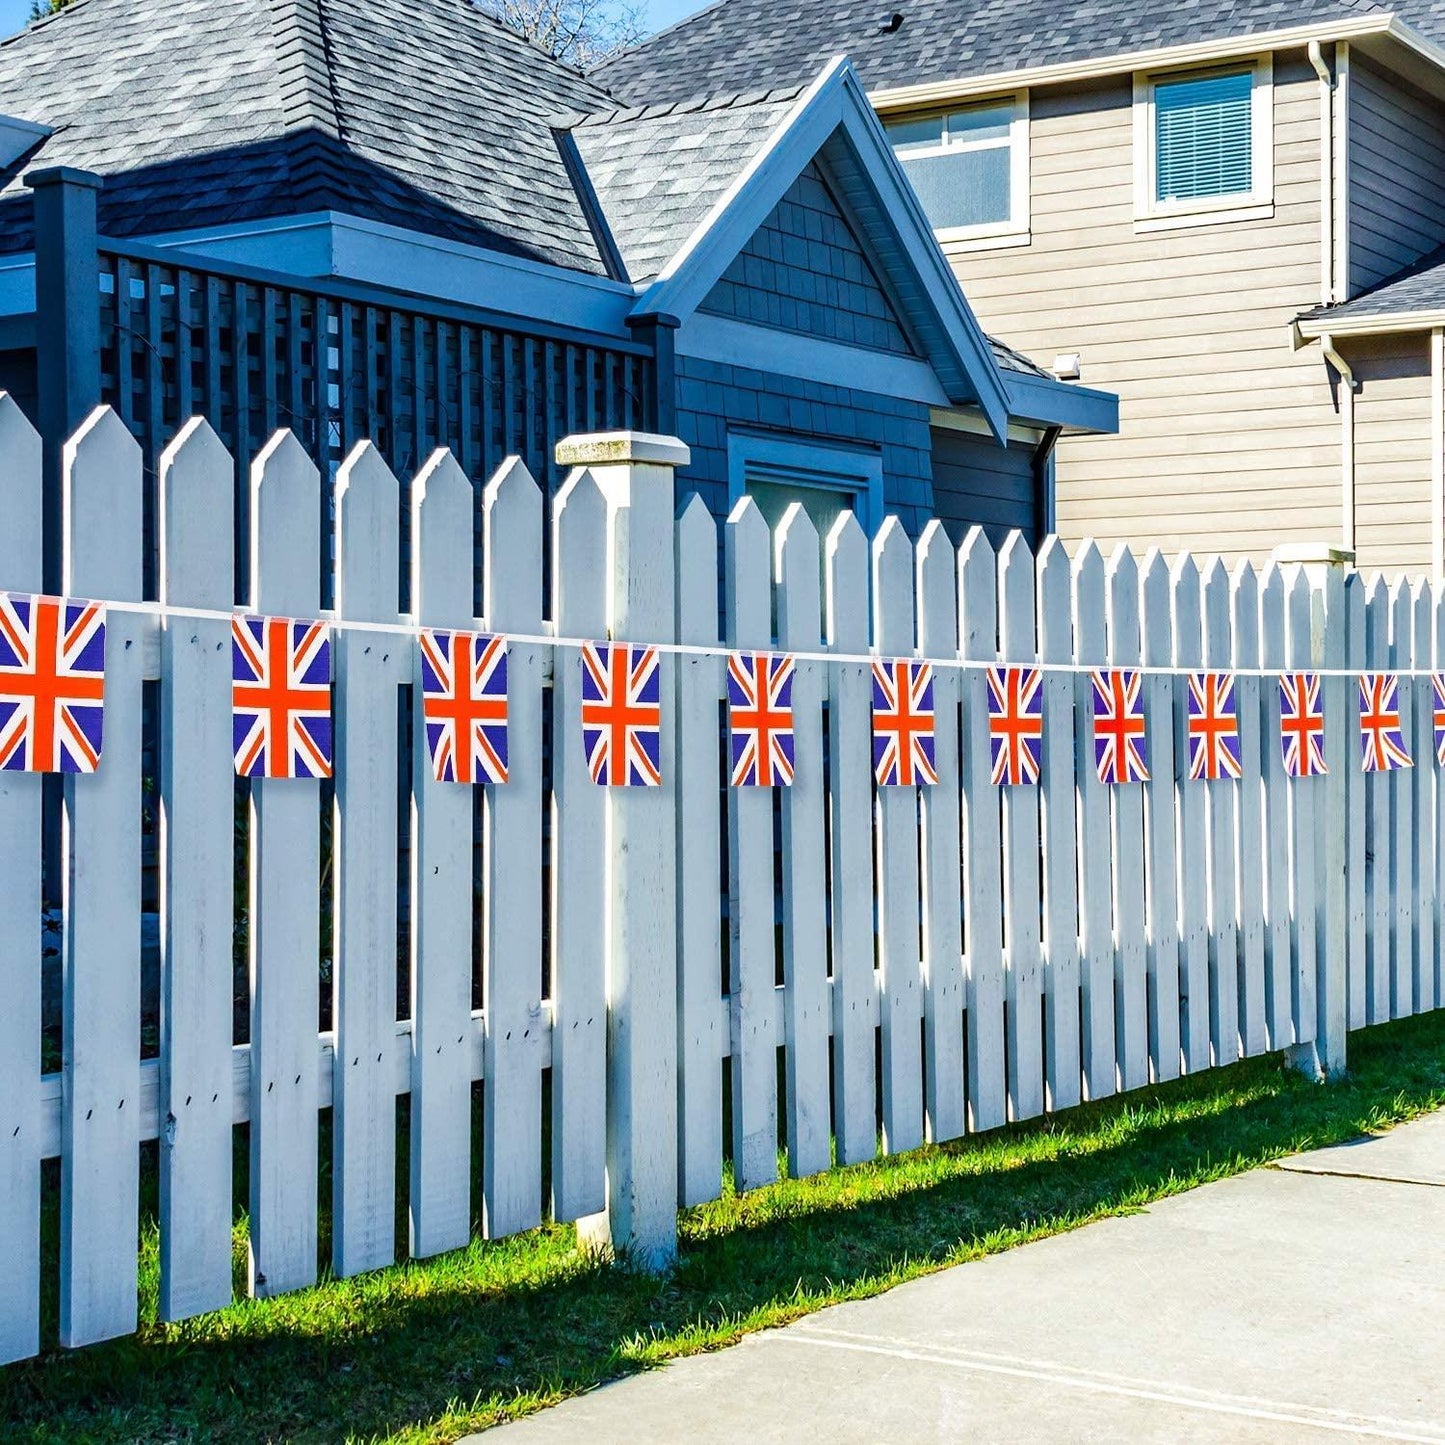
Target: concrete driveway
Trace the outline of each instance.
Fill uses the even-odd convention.
[[[1303,1156],[1161,1202],[1136,1216],[1112,1219],[905,1285],[875,1299],[828,1309],[790,1327],[753,1336],[733,1348],[622,1381],[502,1429],[501,1445],[565,1441],[606,1442],[907,1441],[1322,1441],[1349,1438],[1445,1443],[1445,1116],[1444,1112],[1373,1138]]]

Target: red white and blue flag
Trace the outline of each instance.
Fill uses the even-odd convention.
[[[1111,785],[1148,781],[1145,720],[1143,711],[1141,673],[1131,669],[1106,669],[1092,672],[1094,741],[1097,776],[1102,784]]]
[[[1413,765],[1402,731],[1398,700],[1398,679],[1396,675],[1368,673],[1360,675],[1362,765],[1365,772],[1385,772],[1407,768]]]
[[[586,756],[592,781],[602,786],[657,786],[662,783],[661,762],[660,654],[654,648],[588,643],[581,648],[582,696],[581,718]]]
[[[258,778],[329,778],[333,773],[330,633],[326,623],[259,616],[239,616],[233,619],[233,747],[237,775]]]
[[[1230,673],[1207,672],[1189,674],[1187,694],[1187,733],[1189,748],[1190,779],[1213,781],[1242,778],[1242,763],[1234,676]]]
[[[101,604],[0,593],[0,769],[41,773],[87,774],[96,772],[102,751],[106,609]]]
[[[1325,725],[1319,674],[1311,672],[1284,673],[1279,678],[1281,713],[1281,743],[1284,769],[1287,776],[1293,778],[1323,776],[1328,772],[1323,753]]]
[[[1435,673],[1432,678],[1433,690],[1433,720],[1434,738],[1437,760],[1441,766],[1445,768],[1445,674]]]
[[[873,662],[873,748],[876,782],[882,786],[936,785],[934,689],[931,663],[897,660]]]
[[[1040,779],[1043,726],[1043,699],[1042,672],[1037,668],[991,667],[987,673],[988,712],[993,784],[1013,786],[1038,783]]]
[[[428,753],[437,782],[467,784],[480,782],[503,783],[507,782],[508,738],[507,646],[504,637],[476,633],[423,630],[420,636],[423,692],[423,717]]]
[[[795,758],[792,705],[792,690],[795,668],[792,657],[758,653],[732,653],[728,660],[728,686],[731,745],[731,785],[735,787],[760,786],[790,786],[794,780]]]

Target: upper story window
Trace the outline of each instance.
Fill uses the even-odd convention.
[[[1028,129],[1026,95],[1020,96],[931,115],[887,122],[888,136],[940,240],[997,244],[1028,239]]]
[[[1136,188],[1136,222],[1151,230],[1170,225],[1259,218],[1272,212],[1272,78],[1268,57],[1229,70],[1138,76],[1135,82]]]

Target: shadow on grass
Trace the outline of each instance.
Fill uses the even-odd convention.
[[[1258,1060],[951,1145],[725,1199],[684,1216],[680,1265],[665,1282],[640,1277],[577,1255],[569,1229],[555,1228],[274,1300],[245,1304],[181,1327],[149,1327],[135,1338],[0,1371],[0,1415],[6,1439],[119,1441],[444,1440],[687,1349],[704,1348],[838,1299],[873,1293],[903,1278],[1097,1218],[1311,1145],[1331,1143],[1445,1102],[1445,1019],[1438,1015],[1360,1033],[1351,1040],[1353,1073],[1347,1081],[1321,1089],[1284,1072],[1277,1059]]]

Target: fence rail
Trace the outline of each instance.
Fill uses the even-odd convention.
[[[574,469],[551,506],[521,460],[506,461],[484,489],[481,565],[473,548],[474,485],[448,453],[435,453],[405,489],[374,446],[357,445],[336,472],[335,547],[322,546],[322,471],[292,435],[277,432],[249,469],[249,552],[236,550],[234,460],[205,422],[187,424],[159,464],[158,599],[143,601],[143,454],[120,417],[99,409],[66,449],[66,594],[106,601],[104,746],[97,772],[65,778],[62,1069],[41,1073],[41,778],[0,770],[0,1359],[39,1349],[41,1160],[61,1159],[60,1342],[75,1347],[135,1328],[141,1140],[160,1140],[161,1316],[177,1320],[230,1302],[233,1127],[249,1126],[251,1291],[278,1294],[316,1279],[320,1112],[332,1109],[333,1270],[347,1276],[395,1259],[395,1198],[405,1195],[415,1256],[517,1232],[552,1216],[656,1265],[675,1250],[675,1208],[718,1196],[729,1161],[739,1188],[823,1169],[974,1132],[1279,1048],[1332,1072],[1343,1066],[1344,1029],[1437,1007],[1445,993],[1445,880],[1435,670],[1445,671],[1445,594],[1429,584],[1367,582],[1329,559],[1255,567],[1027,544],[1016,534],[996,553],[976,529],[956,551],[935,523],[914,543],[892,519],[870,541],[851,517],[821,540],[797,507],[773,537],[749,501],[720,530],[698,498],[674,509],[678,442],[637,435],[573,438],[558,451]],[[335,779],[249,779],[238,895],[230,620],[237,595],[253,613],[330,622]],[[507,781],[473,787],[437,781],[427,750],[420,627],[507,635]],[[657,787],[599,787],[582,742],[589,703],[578,642],[656,644]],[[729,786],[726,660],[739,651],[792,655],[791,786]],[[876,782],[874,660],[932,661],[932,783],[901,788]],[[0,590],[40,591],[40,446],[12,401],[0,397]],[[141,758],[159,758],[162,977],[159,1056],[141,1057]],[[1038,780],[999,784],[988,666],[1040,666]],[[1101,782],[1092,671],[1138,669],[1149,780]],[[1191,778],[1190,672],[1229,674],[1237,705],[1237,778]],[[1327,775],[1286,776],[1278,677],[1286,668],[1319,674]],[[1362,772],[1358,672],[1394,674],[1408,770]],[[232,1028],[237,929],[247,965],[247,1043]],[[473,1087],[481,1082],[481,1199],[472,1200]],[[409,1173],[398,1181],[397,1098],[409,1099]]]

